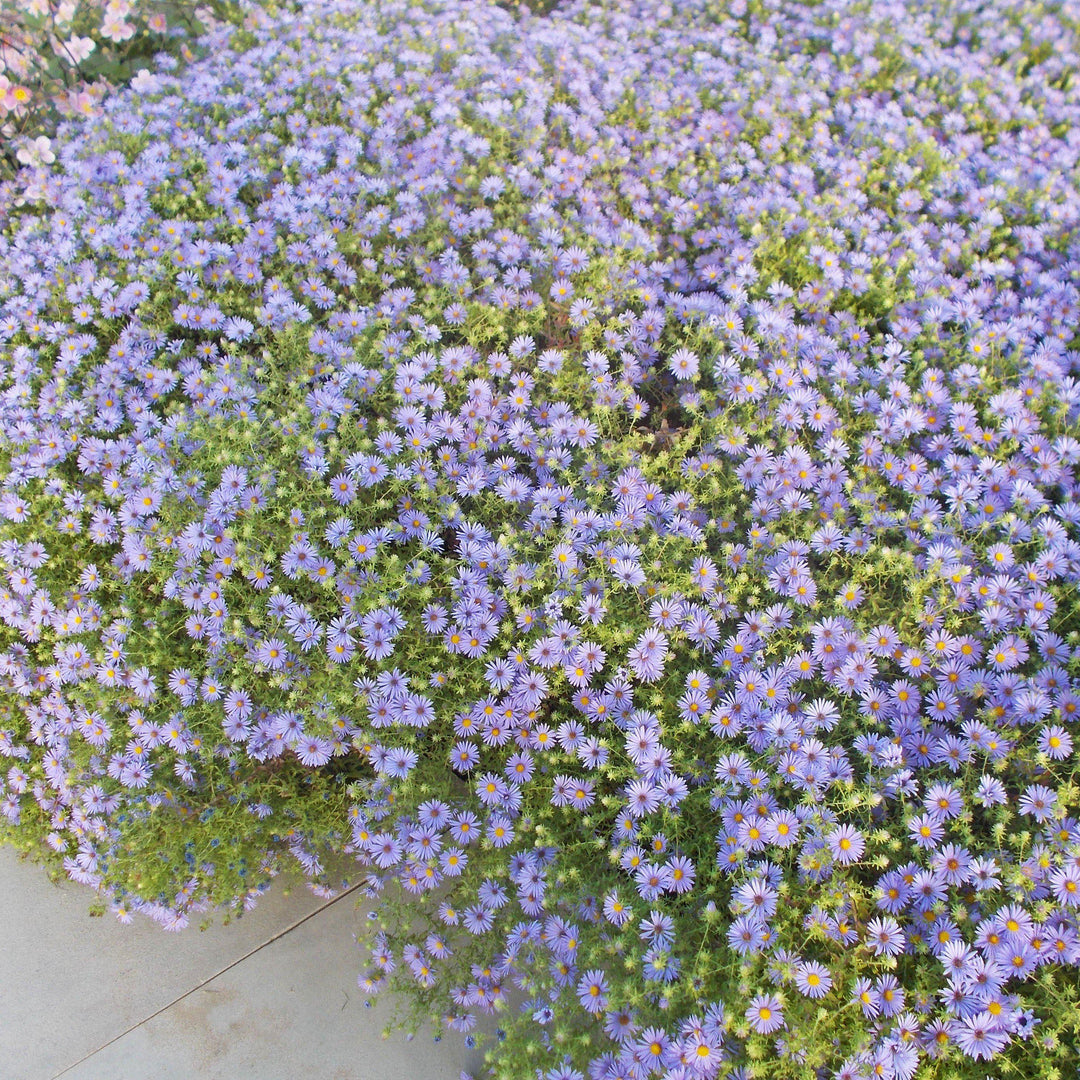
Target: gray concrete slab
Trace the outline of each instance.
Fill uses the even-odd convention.
[[[363,916],[350,895],[328,903],[299,888],[287,897],[276,887],[251,911],[230,925],[170,934],[141,919],[131,926],[87,914],[93,894],[75,884],[52,885],[39,867],[19,861],[11,849],[0,848],[0,1051],[0,1080],[300,1080],[398,1080],[457,1080],[461,1069],[480,1067],[479,1054],[467,1051],[456,1034],[436,1046],[423,1031],[411,1042],[399,1033],[384,1041],[380,1033],[390,1014],[389,1003],[367,1010],[356,982],[363,957],[352,941]]]

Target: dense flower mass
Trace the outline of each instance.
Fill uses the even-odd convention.
[[[1080,706],[1080,381],[1076,4],[735,1],[572,5],[541,19],[466,0],[421,4],[310,0],[299,14],[208,37],[209,58],[180,71],[169,58],[95,117],[62,128],[53,166],[23,178],[25,204],[0,238],[0,677],[0,829],[25,847],[41,840],[74,879],[94,885],[123,920],[142,910],[172,929],[214,906],[247,904],[289,863],[327,890],[326,855],[350,853],[380,904],[361,986],[410,990],[419,1016],[468,1033],[483,1012],[505,1016],[493,1072],[548,1080],[966,1077],[1050,1074],[1080,1057],[1080,790],[1075,747]]]

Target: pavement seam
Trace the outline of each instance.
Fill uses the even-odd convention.
[[[75,1061],[53,1076],[50,1080],[58,1080],[105,1049],[152,1020],[270,945],[274,943],[350,895],[356,892],[365,885],[365,880],[351,886],[335,897],[283,929],[202,981]]]

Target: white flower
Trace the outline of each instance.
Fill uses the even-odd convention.
[[[130,84],[133,89],[139,93],[152,93],[160,88],[160,83],[158,77],[144,68],[139,70],[132,80]]]
[[[132,37],[135,31],[135,26],[124,21],[122,17],[107,14],[102,26],[102,34],[115,43],[119,43]]]
[[[44,164],[49,164],[55,161],[55,156],[51,151],[51,140],[44,136],[40,136],[33,140],[26,140],[19,148],[16,154],[17,160],[26,165],[33,166]]]
[[[91,37],[80,37],[75,35],[61,45],[58,41],[54,46],[54,50],[63,59],[68,59],[73,63],[77,64],[88,58],[97,45]]]

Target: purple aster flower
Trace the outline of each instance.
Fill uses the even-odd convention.
[[[872,918],[867,924],[864,939],[876,955],[886,955],[895,956],[901,954],[904,950],[906,937],[897,921],[888,916]]]
[[[865,849],[865,839],[859,831],[850,825],[843,825],[831,833],[828,838],[830,850],[835,860],[842,865],[847,865],[859,861]]]
[[[1053,760],[1067,760],[1073,750],[1073,742],[1072,737],[1066,729],[1060,725],[1050,725],[1042,730],[1039,735],[1038,746],[1040,752],[1044,753]]]
[[[628,662],[636,677],[645,682],[654,682],[660,678],[667,655],[668,645],[666,636],[658,630],[650,628],[642,634],[628,654]]]
[[[638,930],[640,939],[645,942],[664,949],[670,948],[674,940],[674,923],[670,916],[655,910],[650,912],[649,916],[639,922]]]
[[[965,1055],[978,1061],[989,1060],[997,1055],[1009,1043],[1009,1035],[999,1028],[997,1020],[990,1011],[982,1011],[973,1016],[961,1018],[954,1031],[956,1045]]]
[[[760,1034],[770,1034],[787,1026],[783,1015],[781,1002],[776,995],[759,994],[754,996],[745,1012],[745,1017],[753,1029]]]
[[[1017,806],[1017,812],[1022,815],[1034,817],[1036,821],[1043,823],[1049,820],[1054,814],[1054,805],[1057,797],[1055,792],[1043,785],[1033,784],[1027,787],[1021,796]]]
[[[664,888],[677,894],[687,893],[693,889],[696,873],[695,865],[692,860],[685,856],[675,856],[665,867]]]
[[[651,813],[660,805],[660,794],[652,784],[644,780],[635,780],[628,785],[625,792],[628,811],[632,817],[639,818]]]
[[[301,763],[310,767],[316,767],[326,764],[332,756],[332,743],[328,740],[316,737],[307,737],[294,746],[294,750]]]
[[[494,814],[489,820],[485,835],[496,848],[506,847],[514,841],[515,832],[512,821],[504,815]]]
[[[470,934],[479,935],[487,932],[494,925],[495,917],[494,912],[487,908],[479,905],[473,905],[464,909],[461,918],[462,924]]]
[[[636,1039],[633,1045],[635,1051],[635,1055],[640,1054],[647,1067],[659,1067],[671,1043],[670,1039],[663,1029],[651,1027],[644,1030]]]
[[[919,847],[928,850],[935,850],[944,834],[944,825],[933,813],[915,815],[908,824],[908,833]]]
[[[1073,863],[1050,872],[1050,885],[1058,901],[1066,907],[1076,908],[1080,907],[1080,866]]]
[[[577,993],[578,1001],[587,1012],[597,1015],[605,1010],[608,1004],[608,985],[603,971],[599,969],[591,969],[579,978],[577,986]]]
[[[963,810],[964,803],[961,793],[953,786],[942,784],[935,784],[930,787],[924,799],[924,806],[929,814],[933,815],[940,821],[948,820],[959,815]]]
[[[980,779],[975,799],[984,806],[1002,805],[1006,803],[1008,797],[1003,784],[995,777],[988,775],[983,775]]]
[[[875,985],[882,1014],[888,1017],[896,1016],[903,1010],[906,998],[905,993],[896,977],[890,974],[880,976]]]
[[[795,967],[795,977],[796,985],[800,993],[813,999],[820,999],[827,995],[832,986],[832,977],[828,969],[825,965],[815,961],[801,962]]]
[[[762,950],[765,943],[765,933],[766,927],[759,917],[753,914],[745,914],[737,917],[729,926],[727,932],[727,940],[729,945],[733,950],[741,955],[752,955]]]

